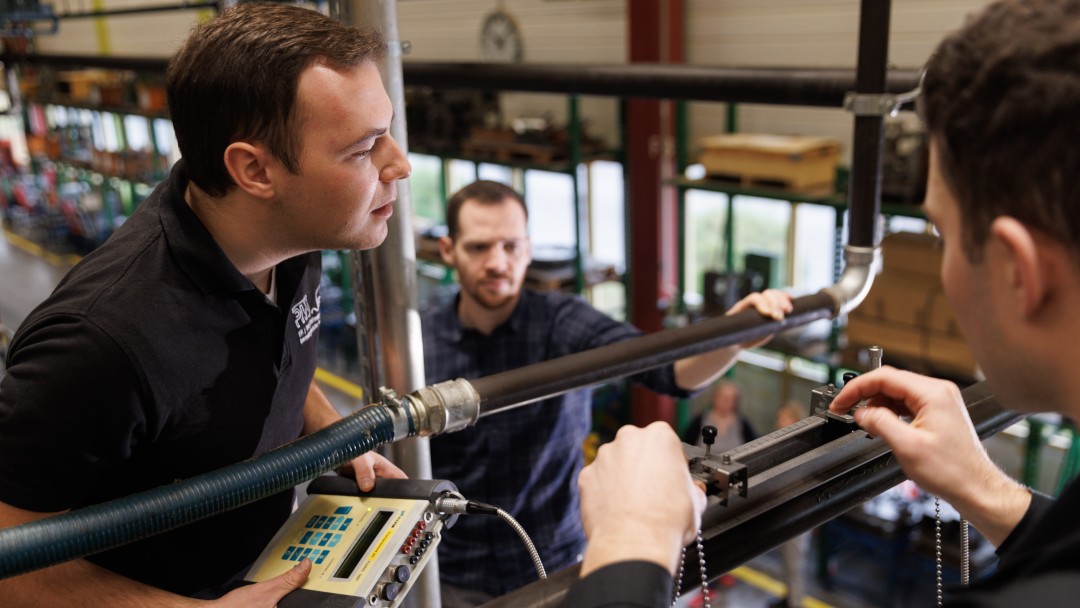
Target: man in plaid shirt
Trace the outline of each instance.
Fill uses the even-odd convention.
[[[611,319],[575,296],[522,289],[531,256],[525,202],[515,190],[496,182],[477,181],[452,196],[447,207],[448,235],[439,240],[442,259],[457,271],[460,287],[454,296],[433,307],[422,316],[426,379],[428,384],[456,378],[473,379],[641,336],[635,327]],[[577,477],[583,465],[582,444],[591,428],[590,389],[584,388],[507,412],[486,417],[466,430],[433,439],[431,446],[433,477],[452,480],[467,498],[496,505],[516,517],[533,539],[547,570],[555,571],[578,562],[586,542],[579,515]],[[464,517],[446,534],[439,547],[444,607],[475,606],[534,581],[538,577],[525,548],[509,526],[495,518]],[[684,397],[710,384],[733,364],[739,345],[692,357],[630,378],[662,394]],[[731,312],[753,307],[766,317],[779,318],[792,309],[789,295],[770,290],[744,298]]]

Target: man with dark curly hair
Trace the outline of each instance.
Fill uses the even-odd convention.
[[[940,44],[927,66],[920,108],[930,136],[930,171],[924,210],[943,238],[942,276],[946,295],[987,380],[1004,406],[1021,411],[1054,411],[1080,420],[1080,355],[1073,348],[1080,343],[1080,85],[1080,0],[1005,0],[991,5]],[[925,489],[947,501],[998,548],[999,564],[995,573],[945,597],[946,607],[1076,606],[1080,592],[1080,482],[1072,481],[1055,501],[1012,480],[990,460],[977,435],[955,384],[886,367],[849,381],[830,407],[837,413],[852,412],[861,428],[887,442],[907,475]],[[689,540],[701,509],[689,500],[673,501],[662,520],[635,505],[628,492],[642,492],[642,471],[656,475],[650,464],[663,459],[682,488],[688,484],[678,445],[665,430],[621,434],[594,471],[587,467],[581,476],[583,517],[590,542],[582,568],[583,579],[570,591],[567,607],[608,606],[613,593],[620,593],[621,606],[663,606],[670,602],[671,573],[680,544]],[[650,590],[625,600],[626,588]]]

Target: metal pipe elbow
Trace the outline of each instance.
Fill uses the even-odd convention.
[[[864,300],[881,268],[881,252],[880,247],[858,247],[849,245],[844,248],[845,267],[836,285],[822,289],[834,299],[834,317],[846,314],[857,307]]]

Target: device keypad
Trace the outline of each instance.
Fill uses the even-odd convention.
[[[352,510],[352,506],[342,506],[336,508],[333,514],[321,515],[313,515],[303,527],[307,528],[295,545],[290,545],[282,555],[280,559],[286,561],[300,561],[307,558],[317,565],[322,563],[330,554],[329,549],[320,549],[320,547],[335,547],[341,540],[343,536],[342,532],[346,531],[353,522],[354,518],[348,517]]]

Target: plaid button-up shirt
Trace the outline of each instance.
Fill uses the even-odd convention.
[[[549,573],[578,562],[586,541],[580,520],[577,476],[583,465],[582,445],[591,427],[591,390],[585,388],[478,420],[477,424],[462,431],[433,438],[430,446],[434,478],[452,480],[466,498],[496,505],[516,518],[532,538]],[[422,316],[426,381],[430,384],[456,378],[474,379],[640,336],[640,330],[607,317],[576,296],[525,290],[511,318],[487,336],[461,326],[457,313],[457,296],[447,298]],[[498,518],[477,515],[460,517],[455,527],[447,531],[439,547],[441,580],[459,587],[481,590],[499,596],[536,580],[537,576],[525,548],[513,530]],[[671,365],[634,375],[631,379],[659,392],[675,396],[689,395],[675,384]]]

